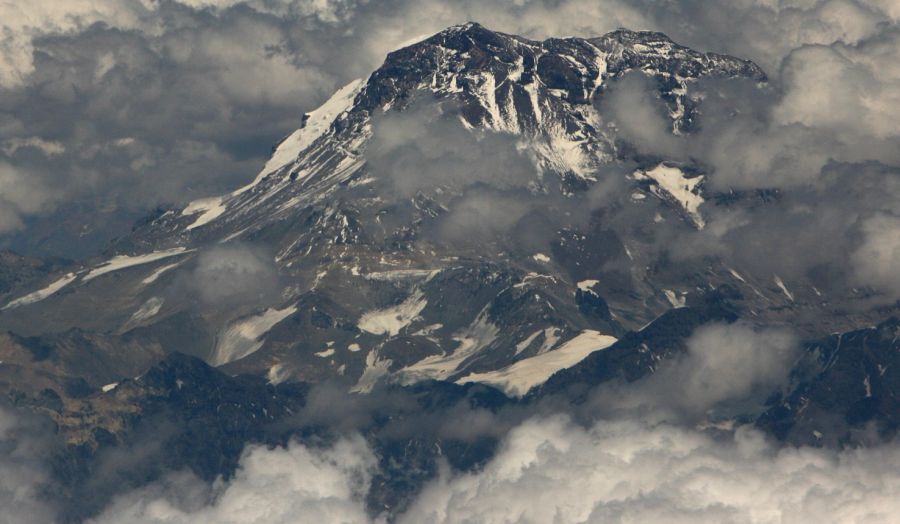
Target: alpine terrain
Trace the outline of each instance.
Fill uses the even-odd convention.
[[[156,455],[164,459],[141,465],[128,486],[136,487],[170,469],[188,468],[205,479],[231,475],[247,442],[283,443],[291,437],[328,441],[333,423],[301,416],[325,387],[336,403],[372,402],[362,431],[378,454],[380,470],[365,498],[371,514],[395,515],[439,468],[439,458],[459,470],[473,469],[493,455],[500,433],[474,440],[436,435],[399,436],[392,423],[476,408],[494,412],[529,405],[590,404],[592,389],[617,380],[627,384],[647,377],[683,354],[693,330],[711,322],[788,326],[802,338],[802,351],[792,360],[789,389],[767,391],[760,401],[706,413],[710,425],[751,421],[778,440],[811,445],[849,445],[896,432],[900,337],[895,306],[868,306],[877,290],[828,288],[823,274],[794,279],[710,254],[676,257],[674,242],[709,233],[713,212],[766,209],[789,190],[721,191],[710,186],[717,173],[703,162],[642,154],[628,141],[607,101],[625,80],[639,78],[648,86],[673,138],[701,132],[708,89],[723,82],[740,82],[761,95],[768,89],[766,73],[748,60],[685,48],[660,33],[619,30],[594,38],[554,38],[536,42],[471,23],[453,27],[389,54],[380,69],[339,89],[275,147],[264,168],[242,188],[153,213],[91,262],[11,260],[27,269],[0,286],[0,392],[12,402],[51,417],[65,446],[55,466],[75,521],[94,515],[120,486],[82,484],[103,455],[135,445],[158,424]]]

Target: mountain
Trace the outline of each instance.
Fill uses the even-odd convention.
[[[803,341],[785,386],[757,405],[711,423],[750,423],[787,444],[854,447],[897,434],[898,340],[897,305],[872,307],[864,290],[823,294],[814,282],[727,264],[713,255],[675,260],[657,245],[668,236],[683,238],[715,226],[707,220],[714,210],[764,209],[782,198],[784,190],[715,192],[707,182],[716,175],[707,165],[639,154],[620,131],[608,105],[619,84],[634,76],[644,77],[674,136],[695,134],[702,126],[705,84],[735,80],[764,91],[767,77],[755,64],[737,58],[687,49],[659,33],[618,30],[600,37],[530,40],[469,24],[456,26],[392,53],[370,77],[351,82],[300,121],[253,180],[237,190],[154,213],[109,247],[103,256],[82,264],[0,254],[0,393],[10,404],[51,417],[63,445],[53,456],[54,488],[47,493],[68,509],[66,520],[78,523],[102,510],[113,496],[185,468],[206,481],[233,476],[246,444],[282,445],[291,440],[324,447],[349,430],[361,433],[375,453],[379,466],[365,500],[371,515],[396,516],[445,465],[456,471],[474,471],[493,456],[506,430],[536,413],[560,410],[578,415],[601,385],[639,383],[686,355],[694,330],[711,323],[790,326]]]
[[[653,248],[654,238],[666,231],[696,231],[706,227],[704,214],[714,206],[765,206],[778,192],[717,194],[707,189],[705,166],[637,155],[606,112],[605,97],[618,81],[632,74],[647,77],[675,135],[695,132],[704,97],[694,87],[705,81],[740,79],[762,87],[767,76],[750,61],[687,49],[659,33],[618,30],[600,37],[530,40],[467,23],[391,53],[370,77],[352,82],[302,119],[301,126],[276,146],[270,160],[250,184],[231,192],[156,213],[110,247],[104,256],[78,267],[70,266],[7,292],[1,314],[0,385],[18,404],[43,407],[56,417],[71,444],[97,444],[82,399],[104,395],[176,352],[197,357],[228,375],[256,377],[271,384],[334,382],[362,394],[384,385],[407,386],[434,381],[489,384],[513,398],[555,389],[587,373],[596,384],[616,358],[616,369],[653,370],[645,359],[672,356],[694,325],[749,316],[763,323],[790,324],[808,337],[874,324],[882,313],[843,307],[851,297],[824,298],[809,281],[788,282],[711,258],[674,262]],[[640,354],[642,344],[658,349],[658,353]]]

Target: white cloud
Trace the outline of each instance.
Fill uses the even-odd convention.
[[[872,286],[877,289],[887,290],[895,297],[900,295],[900,279],[897,274],[900,269],[900,217],[883,213],[871,217],[862,224],[863,237],[861,246],[853,253],[852,260],[857,279],[862,284]]]
[[[0,160],[0,233],[19,229],[23,224],[22,220],[27,215],[36,213],[42,210],[52,201],[60,197],[60,191],[47,186],[36,176],[9,163]]]
[[[32,137],[23,138],[13,138],[4,142],[2,146],[2,151],[9,156],[15,155],[18,150],[25,148],[33,148],[41,152],[47,156],[54,156],[59,155],[65,152],[65,146],[59,142],[44,139],[40,137]]]
[[[900,135],[900,70],[895,58],[900,50],[900,35],[889,33],[876,41],[853,47],[841,45],[804,47],[793,52],[787,59],[784,72],[787,94],[773,113],[783,123],[800,123],[810,127],[830,129],[841,135],[863,135],[881,139]]]
[[[45,431],[46,427],[39,429],[20,417],[17,413],[0,406],[0,508],[0,523],[19,524],[35,524],[53,521],[52,509],[42,501],[41,488],[49,480],[40,458],[46,451],[37,431]]]
[[[709,416],[726,417],[731,414],[752,412],[760,407],[769,395],[786,385],[788,374],[797,356],[799,347],[795,336],[787,329],[759,328],[742,321],[729,324],[710,324],[700,327],[686,341],[688,351],[658,364],[653,374],[632,383],[610,383],[598,387],[591,401],[594,411],[598,413],[613,413],[616,417],[640,415],[649,419],[670,420],[702,420]]]
[[[0,19],[3,27],[0,33],[0,87],[15,87],[23,84],[34,69],[32,40],[36,37],[48,34],[62,34],[81,30],[97,22],[103,22],[115,27],[126,29],[138,28],[143,24],[142,19],[144,8],[139,2],[132,0],[67,0],[63,6],[56,0],[35,0],[24,3],[11,1],[0,2]]]
[[[276,296],[278,292],[277,279],[277,270],[272,258],[265,256],[262,251],[243,246],[213,247],[203,252],[198,258],[196,267],[185,284],[203,303],[211,306],[230,307],[236,304],[252,304]]]
[[[477,472],[462,474],[441,473],[398,519],[398,523],[556,523],[644,522],[774,524],[892,522],[900,509],[900,449],[894,446],[842,451],[776,447],[756,430],[745,426],[726,438],[668,424],[653,425],[633,420],[604,420],[586,429],[561,416],[531,418],[511,431],[495,457]],[[350,523],[383,522],[366,515],[361,498],[370,481],[375,458],[360,437],[340,441],[332,449],[314,450],[295,443],[286,448],[249,447],[233,480],[215,484],[210,492],[195,480],[182,479],[140,490],[116,499],[92,524],[135,523]]]
[[[886,523],[894,521],[900,505],[896,495],[900,485],[900,451],[895,447],[839,452],[801,448],[778,449],[766,442],[762,434],[750,428],[738,429],[733,438],[717,439],[700,432],[668,425],[653,426],[634,421],[603,421],[586,430],[570,423],[564,416],[528,420],[510,434],[498,455],[479,473],[451,477],[446,475],[427,488],[400,522],[479,523],[605,522],[734,523]]]
[[[215,483],[210,493],[206,493],[200,481],[180,476],[118,498],[98,517],[90,521],[94,524],[164,524],[220,523],[225,524],[315,524],[324,523],[349,524],[369,522],[362,499],[370,480],[370,474],[375,465],[375,458],[361,437],[357,436],[339,441],[330,449],[316,450],[294,443],[285,448],[248,447],[241,460],[240,467],[231,481]],[[208,495],[210,500],[204,504],[203,494]]]
[[[687,340],[688,351],[686,357],[676,360],[661,380],[671,379],[677,382],[679,401],[691,406],[712,406],[720,402],[733,399],[746,399],[756,392],[766,396],[785,382],[798,348],[797,341],[791,333],[782,329],[756,329],[743,321],[730,324],[714,324],[701,327]]]

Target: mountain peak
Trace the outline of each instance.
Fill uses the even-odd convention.
[[[572,209],[603,178],[620,175],[606,167],[620,159],[631,165],[641,162],[623,148],[601,102],[610,84],[631,71],[649,76],[654,93],[667,108],[673,132],[689,132],[700,97],[690,85],[704,78],[760,77],[759,69],[744,60],[690,50],[659,34],[621,30],[596,38],[553,38],[537,41],[497,32],[472,23],[452,27],[391,54],[368,78],[350,82],[304,119],[302,126],[284,140],[253,182],[229,194],[198,200],[179,210],[166,212],[119,243],[117,256],[50,281],[7,312],[23,315],[38,302],[62,309],[60,331],[83,322],[110,332],[145,328],[164,341],[172,330],[163,321],[196,307],[196,297],[170,294],[172,279],[199,280],[194,272],[222,256],[267,273],[272,263],[288,285],[262,309],[255,302],[238,311],[220,311],[201,322],[202,330],[183,337],[203,344],[213,332],[211,352],[199,355],[231,372],[265,376],[274,383],[293,378],[328,376],[357,382],[355,388],[363,392],[383,377],[442,378],[494,371],[517,360],[546,353],[574,339],[573,352],[658,316],[661,308],[688,300],[668,288],[595,287],[622,277],[603,273],[602,267],[648,267],[616,235],[562,216],[553,222],[527,214],[513,220],[525,232],[538,220],[550,246],[529,240],[494,251],[505,239],[475,253],[456,245],[456,239],[433,232],[455,220],[474,185],[468,175],[407,181],[399,190],[394,165],[378,165],[379,144],[373,139],[392,114],[415,111],[414,100],[434,110],[422,114],[426,131],[436,118],[454,128],[436,141],[459,140],[446,147],[453,173],[468,170],[465,148],[489,142],[515,148],[515,166],[479,166],[478,182],[488,185],[515,170],[514,188],[523,199],[570,199]],[[705,209],[703,177],[662,163],[623,176],[634,195],[625,205],[651,229],[664,214],[687,227],[701,227]],[[91,304],[124,287],[106,275],[120,277],[132,294],[102,319],[88,318]],[[235,243],[258,243],[275,256],[265,265],[245,257]],[[630,310],[627,327],[608,314],[617,308]],[[658,210],[640,203],[660,201]],[[423,176],[417,166],[408,176]]]

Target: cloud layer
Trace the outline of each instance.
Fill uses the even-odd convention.
[[[213,522],[233,524],[256,523],[335,523],[352,524],[369,522],[361,500],[370,480],[370,473],[375,464],[374,456],[360,437],[340,441],[331,448],[322,450],[311,449],[298,444],[292,444],[285,448],[250,447],[245,451],[240,467],[231,481],[208,486],[188,475],[174,475],[165,481],[119,498],[102,515],[90,521],[97,524],[130,523],[190,523]]]
[[[488,524],[514,522],[641,522],[742,523],[891,522],[899,508],[895,495],[900,486],[900,451],[894,446],[842,452],[804,448],[777,448],[755,430],[745,427],[725,436],[663,423],[654,425],[630,420],[603,420],[585,429],[563,415],[528,419],[509,433],[496,457],[474,474],[445,473],[426,487],[397,522],[463,523],[476,521]],[[244,524],[270,522],[322,522],[367,523],[381,521],[367,516],[360,498],[375,462],[365,442],[357,437],[320,451],[296,444],[276,449],[249,448],[234,480],[207,487],[183,476],[121,497],[92,523],[195,523],[212,521]]]
[[[54,510],[47,502],[48,494],[43,491],[51,478],[43,458],[49,451],[48,427],[40,420],[33,416],[28,416],[0,405],[0,505],[3,509],[0,522],[12,524],[25,524],[54,521]]]
[[[440,479],[427,488],[401,522],[570,522],[678,522],[741,523],[890,522],[898,508],[894,495],[900,484],[896,471],[900,455],[895,448],[839,453],[809,449],[778,449],[767,443],[762,435],[750,429],[739,429],[733,437],[718,439],[697,431],[664,424],[655,426],[633,421],[602,421],[587,429],[572,425],[564,416],[530,420],[512,431],[499,454],[480,473]]]

